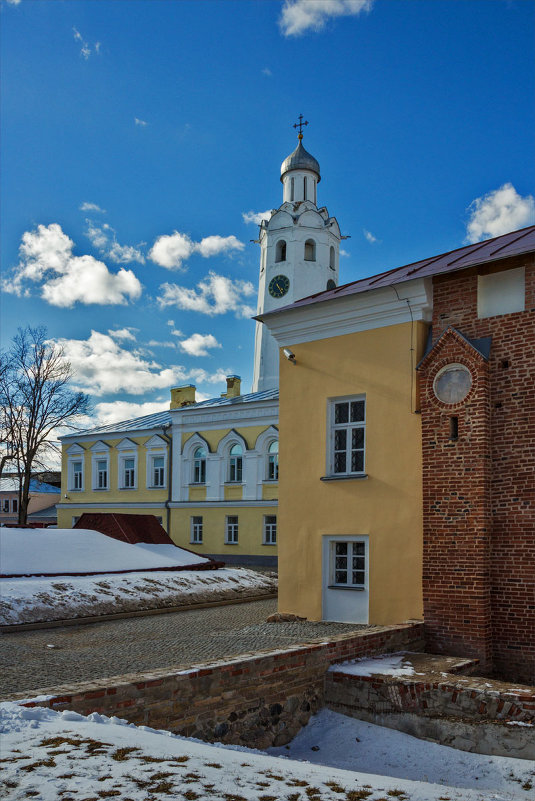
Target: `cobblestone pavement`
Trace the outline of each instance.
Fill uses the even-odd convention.
[[[90,625],[4,634],[0,634],[0,697],[13,692],[30,693],[34,690],[53,687],[63,684],[167,667],[187,667],[197,663],[264,649],[285,647],[312,639],[344,633],[364,627],[352,624],[300,622],[265,623],[266,617],[276,610],[276,599],[234,605],[110,621]]]

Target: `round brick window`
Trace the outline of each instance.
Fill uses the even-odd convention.
[[[443,404],[453,405],[459,403],[465,399],[469,393],[472,386],[472,377],[470,372],[467,367],[461,364],[450,364],[440,370],[435,377],[433,384],[433,389],[436,396]]]

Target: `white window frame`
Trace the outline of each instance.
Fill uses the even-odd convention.
[[[85,488],[85,451],[80,445],[74,444],[68,450],[67,475],[67,483],[68,491],[77,492],[83,492]],[[75,473],[74,466],[79,463],[81,464],[81,470]],[[79,475],[80,476],[79,480],[75,477]]]
[[[228,515],[225,519],[225,544],[234,545],[238,545],[239,535],[239,519],[237,515]]]
[[[266,464],[266,481],[270,481],[276,483],[279,479],[279,451],[271,452],[270,449],[274,443],[279,443],[278,439],[273,439],[267,444],[265,464]],[[274,476],[270,476],[272,464],[274,466],[273,471]]]
[[[160,489],[165,488],[166,484],[165,455],[162,452],[161,454],[152,454],[149,459],[150,467],[150,488]],[[161,460],[162,464],[157,466],[156,465],[156,460]]]
[[[92,490],[102,492],[110,490],[110,459],[109,446],[102,442],[98,442],[91,447],[92,463]],[[98,463],[105,461],[106,463],[106,485],[102,487],[99,486],[99,470]]]
[[[329,400],[328,415],[328,430],[327,477],[332,478],[347,478],[365,476],[366,460],[366,395],[361,395],[335,398]],[[335,412],[337,404],[349,403],[349,419],[351,415],[351,405],[351,403],[364,402],[364,419],[360,421],[353,421],[349,420],[345,423],[335,423]],[[342,448],[335,451],[336,439],[336,431],[346,430],[346,445],[345,449],[346,463],[346,470],[335,470],[335,453],[342,453]],[[352,451],[362,451],[363,457],[362,470],[351,470]],[[355,428],[363,431],[363,438],[362,447],[352,448],[352,432]]]
[[[277,515],[264,515],[263,520],[263,544],[273,546],[277,544]]]
[[[138,489],[138,448],[136,444],[130,440],[126,439],[117,445],[118,455],[118,488],[122,491],[129,491]],[[132,485],[125,481],[126,473],[126,464],[127,460],[134,460],[134,477]]]
[[[364,536],[333,536],[329,538],[329,581],[328,588],[345,590],[364,591],[368,589],[369,583],[369,560],[368,537]],[[354,558],[363,560],[363,567],[358,566],[353,569],[353,564],[347,564],[347,568],[339,567],[337,571],[336,563],[337,555],[340,560],[344,558],[343,554],[336,554],[337,547],[339,544],[347,547],[348,551],[346,558],[352,562]],[[337,581],[337,572],[341,572],[350,574],[350,581]],[[363,581],[353,582],[353,571],[364,572],[364,577]],[[354,545],[358,545],[362,553],[354,554],[352,553]]]
[[[203,516],[190,516],[190,544],[203,544]]]
[[[242,485],[243,481],[244,457],[244,446],[239,442],[233,442],[228,449],[228,466],[227,483]],[[239,454],[232,454],[232,450],[237,446],[242,450]]]
[[[205,445],[198,444],[192,452],[192,485],[201,486],[205,486],[206,484],[207,462],[208,450]],[[204,456],[196,456],[198,450],[204,450]]]
[[[147,489],[161,490],[166,488],[168,483],[168,442],[158,435],[154,435],[151,439],[144,443],[146,450],[146,485]],[[154,483],[155,471],[154,461],[159,458],[163,458],[163,484],[158,484]]]

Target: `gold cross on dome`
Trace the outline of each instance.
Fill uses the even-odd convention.
[[[297,123],[292,126],[296,129],[299,128],[298,138],[300,141],[303,137],[303,135],[302,131],[303,127],[308,125],[310,123],[307,121],[303,122],[303,116],[304,115],[300,114],[298,123]]]

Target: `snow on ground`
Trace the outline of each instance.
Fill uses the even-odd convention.
[[[0,787],[6,800],[17,801],[33,797],[41,801],[84,801],[115,797],[121,800],[142,801],[171,798],[210,801],[358,801],[440,801],[509,801],[530,797],[518,782],[526,782],[531,762],[517,767],[518,760],[507,760],[516,779],[511,779],[506,790],[480,789],[460,789],[433,783],[416,782],[295,761],[241,749],[210,745],[141,727],[94,713],[86,718],[74,712],[59,712],[37,707],[29,709],[10,703],[0,704],[0,732],[2,736]],[[322,717],[318,716],[310,728],[321,750],[311,753],[318,759],[327,741],[322,736]],[[338,737],[338,759],[354,748],[354,743]],[[425,766],[428,743],[421,743],[420,761]],[[380,733],[376,742],[377,752],[388,749]],[[381,768],[388,768],[389,758],[386,753]],[[435,774],[429,770],[429,779],[434,782]],[[401,758],[401,748],[397,748],[396,755]],[[380,765],[377,757],[372,765]],[[468,760],[476,755],[466,754]]]
[[[223,568],[213,571],[143,572],[76,577],[26,577],[10,579],[0,579],[0,625],[56,620],[145,609],[160,608],[228,599],[232,600],[276,592],[276,577],[241,568]]]
[[[90,529],[18,529],[2,527],[0,531],[0,569],[3,574],[31,575],[81,573],[102,573],[120,570],[141,570],[206,563],[206,558],[172,545],[132,544],[120,541]]]
[[[408,676],[416,674],[413,667],[410,663],[404,663],[403,660],[406,655],[403,653],[398,654],[390,654],[338,663],[330,666],[329,671],[361,676],[370,676],[377,674],[395,676]]]
[[[535,764],[528,760],[471,753],[419,739],[398,731],[372,724],[324,709],[301,730],[288,747],[268,749],[268,753],[296,760],[308,760],[315,763],[353,771],[364,771],[418,781],[427,781],[458,788],[476,788],[485,793],[483,798],[519,798],[532,800],[535,796]]]

